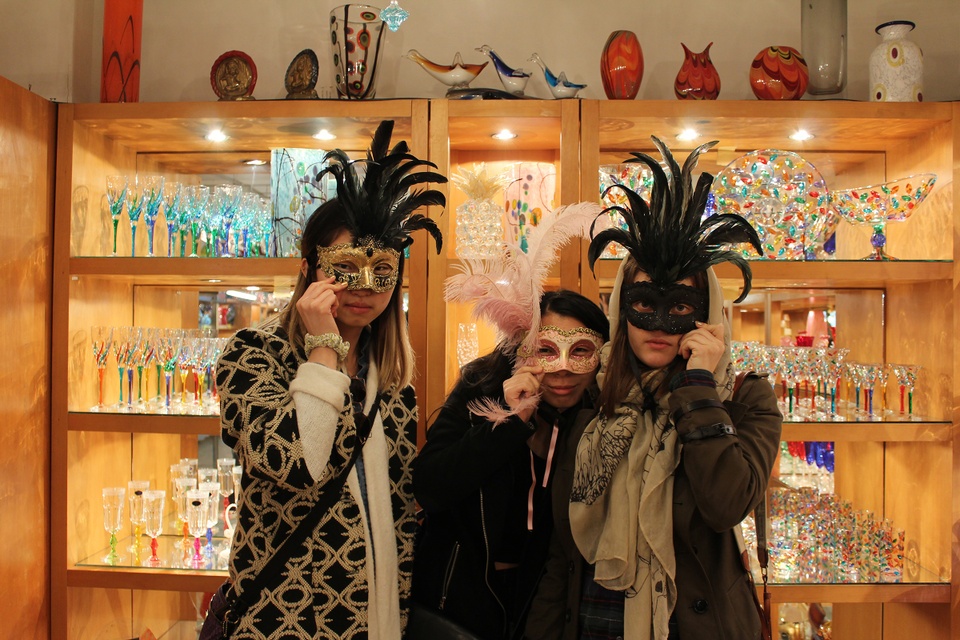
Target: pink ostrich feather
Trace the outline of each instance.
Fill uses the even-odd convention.
[[[491,323],[498,329],[503,346],[525,348],[532,352],[537,342],[537,332],[532,330],[540,326],[540,299],[543,293],[543,284],[557,259],[560,248],[572,238],[586,236],[591,224],[603,210],[598,203],[583,202],[560,207],[543,215],[539,224],[527,230],[527,253],[514,245],[505,245],[502,258],[494,260],[463,260],[459,268],[460,272],[448,278],[445,284],[445,298],[449,301],[474,303],[473,316]],[[524,401],[524,406],[510,411],[489,398],[471,404],[470,409],[475,414],[484,416],[496,425],[523,409],[536,405],[540,397],[534,396]],[[513,370],[523,365],[523,359],[518,357]]]

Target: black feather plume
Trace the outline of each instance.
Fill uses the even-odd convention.
[[[435,164],[418,158],[410,153],[406,142],[400,141],[390,150],[390,144],[394,123],[387,119],[381,122],[374,134],[365,160],[352,161],[344,151],[337,149],[328,152],[324,158],[325,168],[316,175],[317,182],[326,174],[333,175],[337,185],[337,196],[347,213],[349,231],[358,239],[371,238],[376,242],[399,251],[412,243],[411,232],[421,229],[427,230],[434,239],[439,254],[442,244],[441,232],[433,220],[421,214],[413,214],[418,209],[427,205],[445,206],[447,200],[441,191],[430,189],[413,189],[417,185],[428,183],[445,183],[448,179],[435,171],[413,171],[421,167],[437,168]]]
[[[741,269],[745,286],[736,301],[742,301],[750,291],[752,276],[748,261],[738,252],[722,248],[729,244],[749,242],[762,256],[760,239],[754,227],[743,217],[735,214],[715,215],[702,220],[713,178],[709,173],[702,173],[694,188],[692,174],[700,154],[718,143],[714,141],[701,145],[688,156],[681,169],[666,145],[657,138],[651,137],[662,157],[666,170],[652,156],[634,151],[626,162],[642,163],[652,171],[653,179],[649,203],[637,193],[622,184],[611,185],[604,194],[617,188],[626,196],[627,204],[608,207],[603,214],[618,213],[628,228],[611,228],[595,233],[592,227],[588,257],[591,269],[609,244],[615,243],[624,247],[655,284],[665,286],[677,282],[722,262],[731,262]]]

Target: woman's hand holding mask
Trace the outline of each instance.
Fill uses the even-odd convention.
[[[679,355],[688,360],[686,370],[701,369],[714,372],[725,350],[723,335],[723,324],[712,325],[700,322],[696,322],[697,328],[683,335],[679,345]]]
[[[504,399],[511,410],[515,409],[527,400],[539,394],[540,384],[544,375],[541,365],[521,366],[512,376],[503,382]],[[535,409],[535,405],[516,413],[523,421],[529,421]]]
[[[339,303],[338,294],[348,286],[344,283],[336,282],[333,277],[326,277],[311,283],[296,304],[299,315],[307,332],[314,335],[321,335],[325,333],[341,334],[335,320]]]

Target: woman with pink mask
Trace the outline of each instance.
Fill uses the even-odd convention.
[[[496,350],[465,365],[459,380],[428,428],[427,441],[415,464],[414,494],[425,513],[414,556],[414,598],[421,611],[430,611],[460,625],[478,638],[497,640],[521,637],[526,612],[543,570],[553,524],[550,491],[559,442],[581,412],[593,413],[598,352],[608,337],[608,321],[598,306],[578,293],[565,290],[542,293],[540,283],[555,250],[566,238],[584,233],[601,208],[592,204],[545,217],[530,235],[528,252],[507,248],[504,261],[487,261],[508,266],[493,274],[489,265],[476,265],[472,274],[452,277],[447,284],[447,299],[474,301],[475,312],[497,325],[501,338]],[[428,629],[410,639],[435,637]],[[417,632],[417,609],[410,623]]]

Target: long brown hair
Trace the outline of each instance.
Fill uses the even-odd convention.
[[[611,338],[609,353],[598,401],[600,412],[609,417],[614,415],[615,409],[629,393],[637,381],[631,361],[635,362],[641,371],[649,370],[649,367],[637,359],[631,348],[628,337],[628,324],[622,300],[618,300],[619,316],[616,320],[616,328]],[[632,283],[642,270],[632,257],[626,257],[623,269],[623,277],[620,288],[614,292],[618,296],[622,294],[623,286]],[[678,355],[667,367],[667,373],[660,388],[656,390],[657,395],[664,391],[672,378],[686,368],[686,360]],[[696,288],[709,291],[708,280],[706,271],[701,271],[692,276]]]
[[[415,372],[415,358],[409,339],[407,323],[402,304],[402,282],[404,261],[401,253],[398,282],[383,313],[370,324],[372,334],[370,356],[378,371],[379,390],[385,390],[391,387],[402,388],[410,384]],[[317,247],[329,246],[340,233],[348,228],[343,207],[336,197],[320,205],[305,224],[301,241],[301,254],[307,263],[307,268],[299,274],[291,300],[281,313],[280,322],[293,345],[302,346],[306,331],[295,303],[302,297],[307,288],[316,279]]]

